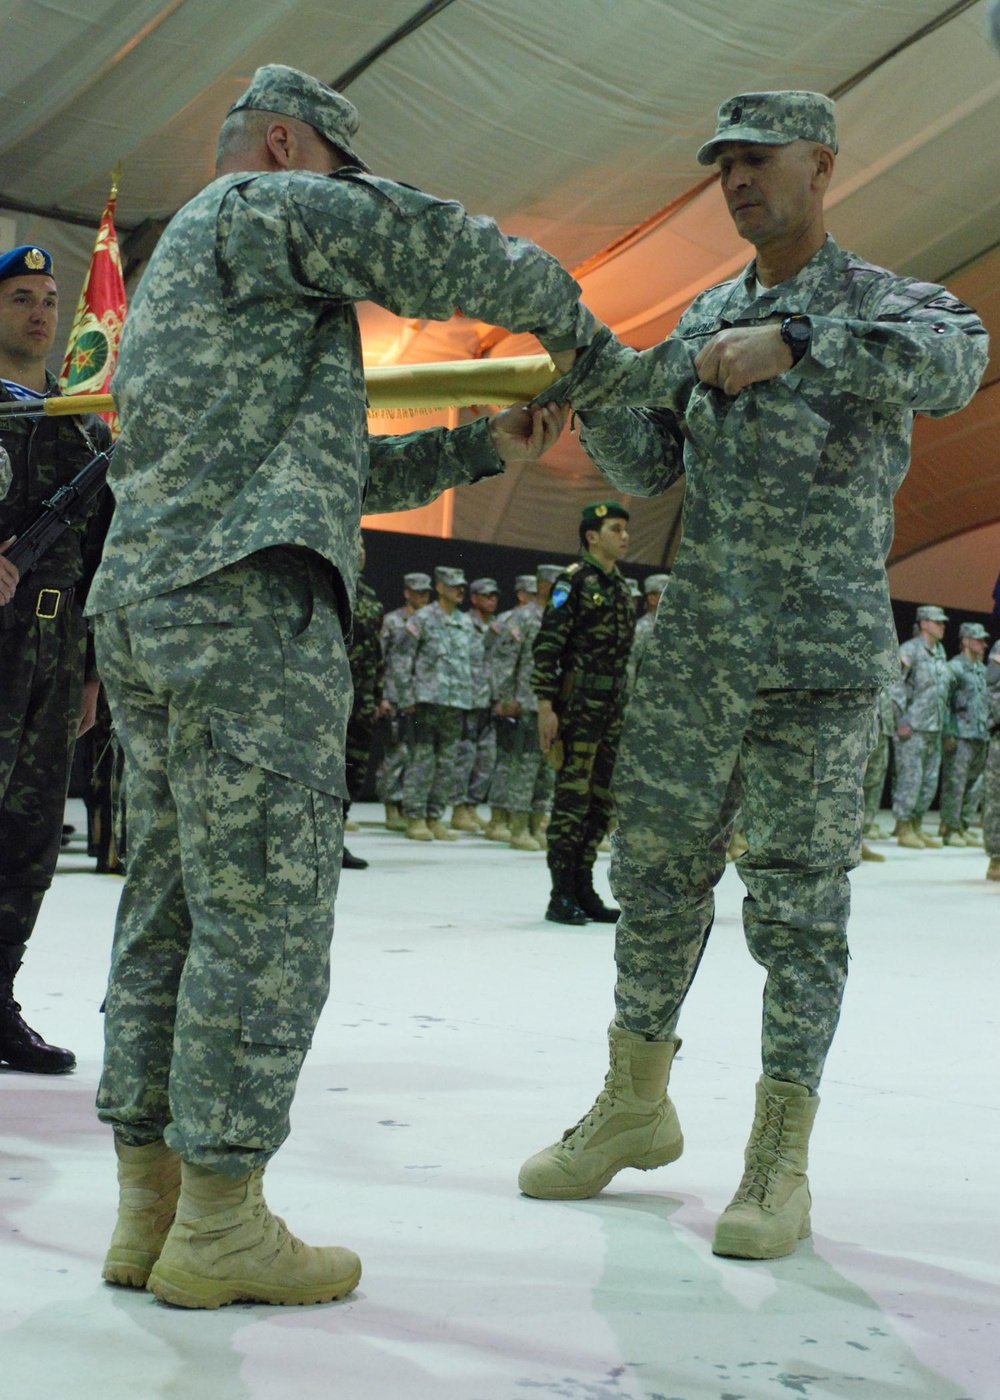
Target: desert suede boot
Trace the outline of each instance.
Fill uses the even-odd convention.
[[[115,1139],[115,1148],[118,1160],[119,1206],[118,1216],[101,1275],[107,1282],[126,1287],[145,1288],[149,1274],[160,1254],[175,1216],[181,1177],[181,1158],[161,1140],[143,1146],[130,1146]]]
[[[285,1305],[323,1303],[342,1297],[354,1289],[361,1278],[361,1262],[351,1250],[340,1247],[312,1247],[292,1236],[281,1219],[271,1214],[262,1195],[263,1168],[239,1177],[231,1177],[184,1162],[177,1214],[160,1257],[149,1274],[147,1288],[164,1301],[181,1307],[211,1309],[240,1300]]]
[[[757,1084],[755,1118],[745,1153],[745,1171],[735,1196],[717,1222],[712,1247],[715,1255],[752,1259],[775,1259],[792,1253],[799,1241],[810,1235],[810,1194],[806,1177],[808,1141],[820,1099],[804,1085],[773,1079],[763,1074]]]
[[[610,1065],[604,1087],[590,1111],[556,1143],[524,1162],[519,1175],[519,1188],[526,1195],[541,1199],[566,1200],[589,1198],[601,1191],[616,1173],[627,1166],[645,1170],[675,1161],[683,1152],[683,1139],[676,1111],[666,1091],[672,1061],[681,1042],[677,1037],[655,1043],[613,1024],[609,1029]]]
[[[898,845],[906,848],[921,850],[925,849],[924,842],[915,830],[913,820],[902,820],[897,824],[896,837]]]

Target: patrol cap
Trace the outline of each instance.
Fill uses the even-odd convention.
[[[669,582],[670,575],[664,573],[658,573],[647,576],[644,583],[644,591],[646,594],[653,593],[661,593],[666,587]]]
[[[931,605],[922,605],[917,608],[916,613],[916,621],[948,622],[948,616],[940,607]]]
[[[34,245],[20,245],[0,256],[0,282],[25,275],[44,275],[53,276],[52,259],[48,252]]]
[[[630,513],[619,501],[611,499],[591,503],[585,506],[581,513],[581,523],[599,529],[606,519],[615,518],[630,519]]]
[[[464,572],[461,568],[444,566],[437,566],[434,570],[434,578],[435,584],[439,583],[446,586],[466,586],[467,581]]]
[[[428,574],[421,572],[413,572],[403,575],[403,581],[404,587],[413,591],[419,591],[430,592],[432,588],[432,581]]]
[[[497,595],[499,591],[498,585],[495,579],[487,577],[477,579],[473,580],[469,586],[470,593],[484,595]]]
[[[362,170],[371,173],[369,168],[353,150],[352,139],[361,124],[357,110],[347,98],[319,80],[297,69],[278,64],[270,64],[258,68],[246,90],[229,109],[231,114],[241,110],[262,110],[298,119],[313,127]]]
[[[728,99],[719,109],[716,135],[697,151],[697,161],[706,166],[714,163],[719,145],[730,141],[769,145],[785,145],[801,138],[830,147],[835,153],[838,149],[836,137],[834,102],[823,94],[809,91],[784,90],[741,94]]]
[[[555,564],[541,564],[536,567],[536,578],[541,581],[554,583],[564,570],[565,565]]]
[[[968,638],[982,640],[988,640],[988,632],[982,624],[975,622],[965,622],[960,625],[959,632],[959,638]]]
[[[522,574],[515,577],[515,591],[525,591],[533,594],[537,592],[537,580],[535,575],[531,574]]]

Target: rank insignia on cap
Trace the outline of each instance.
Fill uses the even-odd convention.
[[[31,248],[25,255],[24,260],[27,267],[34,271],[44,268],[46,263],[46,258],[44,253],[38,248]]]
[[[607,506],[602,504],[596,507],[594,513],[599,518],[604,518],[607,514]]]

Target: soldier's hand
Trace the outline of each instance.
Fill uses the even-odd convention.
[[[942,742],[942,747],[943,751],[950,753],[955,751],[958,746],[957,739],[954,737],[945,737]]]
[[[559,719],[553,709],[550,701],[540,701],[538,716],[538,729],[539,745],[543,754],[547,753],[558,736],[559,726]]]
[[[19,577],[19,572],[16,566],[5,557],[5,552],[14,541],[14,536],[0,544],[0,606],[8,603],[14,595]]]
[[[900,724],[896,730],[896,735],[901,739],[909,739],[912,735],[912,727],[907,724]]]
[[[84,683],[77,733],[77,737],[81,736],[94,726],[96,720],[97,702],[100,689],[100,680],[91,680]]]
[[[719,332],[706,344],[695,358],[694,367],[701,381],[733,396],[752,383],[770,380],[786,372],[793,364],[792,351],[781,338],[779,323],[774,322],[758,327],[733,327]]]
[[[492,415],[490,422],[491,439],[498,455],[505,464],[527,460],[537,460],[556,442],[570,413],[570,405],[516,405]]]

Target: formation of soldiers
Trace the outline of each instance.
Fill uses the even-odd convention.
[[[368,643],[352,648],[352,671],[365,723],[360,729],[360,745],[349,744],[349,793],[359,795],[375,724],[379,721],[382,753],[375,780],[387,827],[415,841],[453,841],[466,832],[528,852],[545,851],[558,771],[571,759],[561,781],[563,789],[577,788],[581,811],[560,822],[556,845],[582,845],[581,853],[566,854],[569,899],[556,921],[612,920],[615,916],[593,892],[589,874],[597,848],[605,846],[612,819],[606,772],[592,776],[592,756],[578,775],[582,751],[596,748],[570,716],[565,739],[546,754],[539,740],[538,707],[552,701],[570,673],[577,676],[578,700],[590,684],[604,687],[594,698],[602,730],[609,704],[620,717],[667,575],[650,574],[643,589],[612,566],[593,587],[583,588],[595,568],[587,555],[572,565],[545,562],[514,580],[515,606],[499,612],[500,586],[495,578],[467,580],[463,570],[447,566],[403,575],[403,605],[382,615],[379,651],[369,645],[374,608],[362,619]],[[578,609],[562,605],[582,592],[591,600],[585,645],[586,677],[569,654],[580,647]],[[621,503],[611,500],[586,507],[580,527],[603,526],[604,519],[628,521]],[[600,794],[592,813],[589,792]]]
[[[917,609],[915,635],[899,648],[900,676],[896,683],[883,689],[878,696],[879,736],[865,775],[865,838],[884,837],[876,819],[891,757],[893,763],[892,806],[896,824],[892,834],[900,846],[917,850],[961,846],[985,848],[990,858],[986,879],[1000,880],[1000,642],[994,645],[987,661],[988,633],[980,622],[964,621],[959,628],[960,650],[949,660],[942,641],[948,616],[939,606],[925,605]],[[923,829],[924,818],[939,793],[940,822],[937,836]],[[880,860],[885,858],[865,845],[865,859]]]

